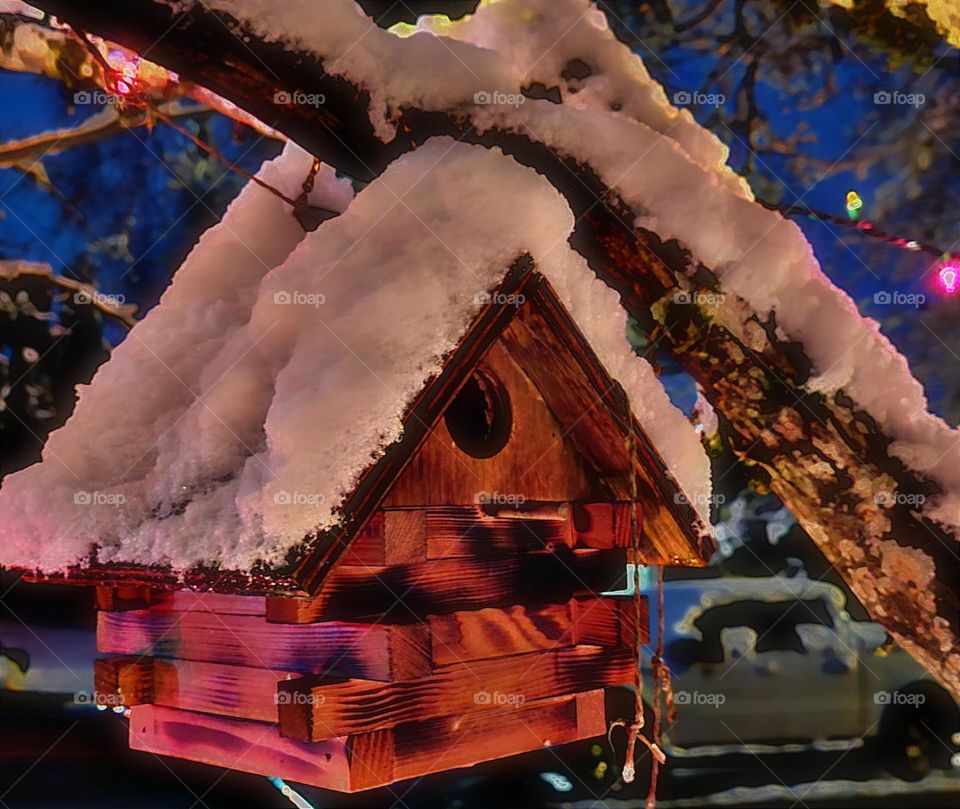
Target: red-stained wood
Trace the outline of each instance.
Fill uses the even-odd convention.
[[[586,739],[606,734],[607,728],[604,693],[603,688],[576,694],[577,714],[577,734],[579,739]]]
[[[521,511],[514,517],[491,517],[486,515],[482,506],[458,506],[432,507],[426,513],[426,533],[427,555],[432,559],[519,554],[534,551],[551,550],[562,545],[573,547],[571,525],[566,508],[561,519],[524,518]]]
[[[98,659],[94,661],[95,703],[109,707],[128,706],[154,702],[154,687],[153,658],[123,657],[120,658]]]
[[[571,694],[600,686],[629,684],[634,676],[633,651],[625,647],[609,650],[596,647],[579,646],[439,667],[432,676],[414,681],[388,684],[358,680],[332,680],[321,677],[307,677],[279,682],[279,719],[282,734],[310,741],[392,727],[415,721],[478,711],[505,711],[533,701]]]
[[[538,606],[515,606],[502,609],[490,608],[429,617],[429,624],[432,637],[432,655],[435,666],[557,648],[561,646],[581,644],[604,646],[632,645],[634,617],[632,600],[585,597],[573,599],[565,604]],[[645,643],[649,638],[644,598],[642,638]]]
[[[609,597],[593,598],[581,597],[571,601],[572,619],[572,642],[580,644],[593,644],[605,646],[624,646],[634,649],[637,629],[636,607],[632,597]],[[649,643],[648,599],[641,596],[639,620],[640,643]]]
[[[383,512],[384,526],[384,564],[389,565],[413,564],[425,561],[428,557],[427,552],[426,511],[421,509],[411,510],[388,510]]]
[[[530,703],[510,710],[481,711],[417,722],[363,734],[307,743],[281,736],[276,726],[151,705],[141,705],[131,708],[129,742],[131,749],[205,763],[221,768],[271,776],[331,790],[353,792],[435,772],[464,767],[541,748],[599,736],[605,731],[602,715],[603,691],[599,690]]]
[[[347,739],[333,739],[318,743],[307,744],[281,737],[276,727],[268,724],[243,721],[151,705],[132,707],[129,725],[129,744],[132,749],[151,753],[196,761],[231,770],[278,777],[319,787],[347,792],[352,790]]]
[[[538,749],[602,735],[606,730],[603,718],[603,690],[596,690],[585,696],[579,695],[529,703],[512,710],[472,713],[404,725],[394,729],[394,764],[392,777],[397,780],[421,776],[433,772],[457,768]]]
[[[148,588],[137,586],[129,585],[125,586],[98,586],[94,589],[95,599],[95,606],[97,610],[112,611],[117,611],[135,609],[146,609],[150,603],[151,592]]]
[[[411,624],[391,626],[387,640],[390,673],[392,681],[400,681],[429,676],[434,669],[432,652],[433,640],[428,624],[419,622]]]
[[[149,609],[155,612],[205,612],[221,614],[248,615],[264,616],[265,612],[265,599],[261,596],[248,596],[207,592],[197,592],[185,589],[177,590],[165,590],[142,587],[119,587],[101,586],[96,588],[96,608],[102,611],[124,611]]]
[[[388,564],[385,551],[385,521],[383,512],[379,511],[373,514],[371,518],[362,529],[358,532],[341,558],[342,563],[353,565],[371,565],[375,566]]]
[[[161,706],[271,723],[278,723],[277,686],[279,682],[303,676],[296,672],[265,669],[245,666],[156,658],[153,667],[154,695],[153,703]]]
[[[631,548],[631,527],[635,525],[635,530],[641,531],[643,526],[642,507],[628,502],[606,502],[602,503],[577,503],[573,505],[572,513],[573,533],[578,545],[594,548]]]
[[[97,639],[98,650],[104,653],[138,655],[233,664],[262,668],[318,674],[327,673],[381,680],[391,680],[391,666],[407,673],[425,652],[420,648],[399,641],[410,636],[404,627],[333,622],[303,626],[270,624],[257,616],[213,615],[206,613],[155,613],[151,611],[130,611],[117,613],[101,612],[98,616]]]
[[[395,749],[393,729],[385,728],[347,738],[347,750],[350,762],[350,771],[351,785],[354,790],[362,790],[383,785],[394,781]]]
[[[521,603],[562,603],[579,593],[593,594],[622,588],[625,583],[626,552],[622,550],[577,550],[561,547],[554,553],[532,553],[522,557],[473,558],[433,560],[414,565],[402,565],[380,568],[339,566],[327,580],[320,595],[310,598],[267,598],[267,621],[279,623],[305,623],[334,620],[368,620],[388,623],[413,621],[434,614]]]

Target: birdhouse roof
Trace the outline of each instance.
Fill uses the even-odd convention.
[[[260,592],[317,591],[326,573],[375,510],[453,396],[493,344],[509,329],[541,329],[521,364],[535,370],[573,363],[590,401],[576,403],[543,373],[537,386],[551,410],[570,422],[571,435],[605,418],[620,434],[606,451],[620,453],[636,472],[644,513],[645,541],[667,561],[702,564],[711,548],[701,506],[709,500],[709,471],[695,432],[625,340],[626,321],[614,292],[603,285],[566,243],[573,217],[560,196],[536,173],[491,150],[440,138],[401,159],[351,201],[347,182],[321,171],[310,202],[342,213],[306,236],[285,205],[260,187],[248,185],[220,223],[201,238],[160,303],[133,331],[80,397],[74,416],[49,441],[42,462],[6,480],[0,503],[10,518],[1,529],[4,549],[0,563],[44,576],[64,576],[73,581],[126,581]],[[294,197],[310,157],[292,147],[262,170],[262,178]]]

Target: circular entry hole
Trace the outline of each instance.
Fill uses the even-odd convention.
[[[500,380],[488,369],[478,368],[462,387],[447,409],[444,417],[447,430],[458,448],[474,458],[483,459],[496,455],[506,444],[510,437],[512,425],[512,413],[509,395]]]

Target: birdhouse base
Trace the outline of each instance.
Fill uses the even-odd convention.
[[[131,748],[349,793],[605,733],[603,687],[633,682],[637,619],[634,600],[595,595],[623,587],[627,554],[616,531],[591,532],[584,522],[572,524],[573,507],[552,506],[527,516],[491,517],[474,508],[385,511],[350,550],[316,596],[278,597],[102,586],[98,590],[98,650],[112,656],[96,662],[96,698],[101,704],[130,706],[129,740]],[[590,507],[597,531],[605,525],[600,507]],[[646,614],[641,615],[640,642],[647,641]]]
[[[481,710],[454,716],[412,722],[392,728],[309,743],[284,737],[276,726],[151,705],[135,706],[130,714],[130,745],[132,749],[190,760],[343,792],[364,790],[440,771],[464,767],[545,747],[599,736],[606,732],[603,689],[532,702],[510,710]]]

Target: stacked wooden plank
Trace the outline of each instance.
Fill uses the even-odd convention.
[[[98,590],[98,649],[113,656],[96,662],[97,697],[104,703],[130,705],[130,743],[133,748],[343,791],[354,791],[605,733],[603,686],[632,682],[635,621],[633,600],[599,597],[600,592],[623,587],[629,519],[626,504],[546,504],[507,516],[474,506],[379,511],[328,577],[320,593],[312,597],[268,597],[104,587]]]

